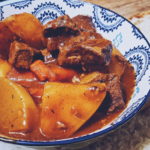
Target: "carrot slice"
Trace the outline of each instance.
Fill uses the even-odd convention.
[[[73,77],[74,76],[78,74],[73,70],[71,69],[66,69],[59,66],[54,65],[52,66],[48,66],[41,61],[42,60],[38,60],[36,61],[30,66],[30,70],[37,76],[40,81],[44,81],[48,80],[49,81],[70,81]]]
[[[38,60],[36,61],[32,64],[30,65],[30,69],[34,74],[35,72],[35,74],[38,78],[40,81],[44,81],[48,80],[51,81],[55,81],[56,80],[56,76],[55,75],[49,68],[49,67],[44,64],[45,63],[40,60]]]
[[[72,79],[73,77],[74,76],[78,74],[73,70],[71,69],[66,69],[59,66],[54,65],[56,66],[51,66],[50,69],[54,74],[55,72],[56,78],[56,80],[59,81],[67,81]]]

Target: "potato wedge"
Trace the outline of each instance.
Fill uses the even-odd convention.
[[[38,110],[31,97],[26,91],[23,87],[5,78],[0,78],[0,97],[1,95],[0,102],[0,115],[1,113],[0,122],[0,128],[4,130],[2,131],[15,132],[27,132],[33,129],[34,125],[37,124]]]
[[[40,49],[44,47],[44,41],[43,31],[43,27],[39,20],[32,15],[33,14],[26,13],[23,13],[19,14],[13,15],[5,19],[4,21],[11,31],[20,37],[25,43],[30,45],[30,46],[35,48]]]
[[[0,24],[0,58],[5,59],[7,59],[8,58],[10,45],[13,40],[17,39],[17,38],[13,32],[7,27],[5,23],[1,21]]]
[[[99,77],[101,73],[99,72],[93,72],[88,74],[87,74],[80,78],[80,84],[83,84],[95,82],[95,79],[99,78]]]
[[[6,77],[7,73],[11,70],[11,65],[6,61],[2,59],[0,59],[0,77]]]
[[[59,83],[55,82],[49,82],[45,84],[44,90],[43,101],[42,106],[41,121],[40,125],[42,133],[47,137],[55,139],[68,137],[78,130],[95,112],[98,108],[102,102],[105,97],[106,93],[106,89],[105,84],[100,83],[84,84]]]

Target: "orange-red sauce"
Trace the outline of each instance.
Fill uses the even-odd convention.
[[[108,124],[109,123],[120,114],[123,110],[123,109],[108,115],[105,114],[99,109],[87,123],[80,128],[72,137],[83,135],[99,129]],[[124,94],[126,103],[126,106],[129,101],[133,92],[135,85],[135,75],[133,67],[130,65],[129,64],[126,68],[125,72],[121,79],[121,85],[123,89]],[[29,133],[14,133],[12,134],[2,130],[1,128],[0,131],[1,135],[3,135],[10,138],[17,139],[21,139],[37,141],[51,140],[52,139],[48,139],[41,134],[39,127],[39,123],[38,122],[35,129]],[[39,93],[41,92],[42,94],[43,84],[41,83],[36,82],[38,81],[31,82],[19,81],[18,83],[22,84],[29,92],[29,88],[36,87],[38,90],[38,87],[41,91]],[[37,95],[37,98],[33,96],[33,97],[39,109],[40,112],[40,104],[41,98],[40,96],[38,97]]]

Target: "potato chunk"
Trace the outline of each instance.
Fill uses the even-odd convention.
[[[6,77],[7,73],[11,70],[11,65],[6,61],[2,59],[0,59],[0,77]]]
[[[26,13],[23,13],[19,14],[13,15],[5,19],[4,21],[11,31],[20,37],[25,43],[30,45],[32,47],[39,49],[43,48],[44,41],[43,32],[43,27],[39,20],[32,15],[33,14]]]
[[[41,129],[41,130],[46,137],[58,139],[59,138],[63,138],[68,137],[78,130],[95,112],[98,108],[102,102],[105,97],[106,93],[106,89],[105,84],[101,83],[83,84],[60,83],[55,82],[49,82],[45,84],[44,91],[42,108],[41,121],[40,125]]]
[[[14,42],[15,38],[17,41],[17,36],[8,28],[4,22],[0,21],[0,58],[4,59],[8,59],[10,45],[13,40]]]
[[[37,123],[38,111],[38,110],[31,97],[26,91],[23,87],[5,78],[0,78],[0,97],[1,95],[0,102],[0,115],[1,113],[0,122],[0,128],[8,132],[27,132],[33,129],[34,125]]]

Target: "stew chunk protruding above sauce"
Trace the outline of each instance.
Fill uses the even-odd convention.
[[[23,13],[10,16],[0,22],[0,93],[1,97],[0,102],[0,136],[16,139],[23,139],[35,141],[42,141],[67,138],[86,134],[101,128],[105,125],[109,123],[121,113],[127,105],[132,95],[135,84],[135,74],[132,66],[117,49],[115,49],[110,41],[104,38],[101,34],[96,31],[91,17],[87,16],[79,15],[72,18],[67,15],[61,16],[51,21],[44,25],[41,24],[39,20],[32,15],[27,13]]]

